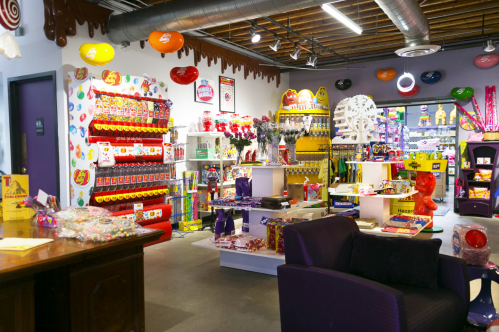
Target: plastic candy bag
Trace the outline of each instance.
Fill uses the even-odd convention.
[[[465,260],[467,264],[474,265],[486,265],[489,261],[491,249],[488,241],[487,228],[477,225],[455,224],[453,231],[452,239],[453,247],[453,255]]]

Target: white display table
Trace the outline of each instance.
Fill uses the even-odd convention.
[[[208,238],[191,244],[194,246],[209,249],[220,250],[220,266],[228,267],[273,275],[277,275],[277,266],[284,264],[284,255],[268,249],[262,250],[252,253],[216,248],[214,244]],[[252,185],[254,197],[264,197],[276,195],[282,195],[284,188],[284,171],[287,166],[240,166],[253,168],[252,173]],[[286,214],[320,202],[316,200],[314,201],[303,201],[293,205],[286,209],[274,210],[261,208],[233,207],[229,207],[238,210],[244,209],[249,211],[249,234],[266,240],[267,234],[266,225],[261,224],[262,217],[273,218],[285,217]],[[214,208],[227,208],[227,206],[216,206],[215,204]]]

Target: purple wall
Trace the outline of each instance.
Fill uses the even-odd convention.
[[[328,92],[332,110],[338,102],[347,97],[351,97],[358,94],[369,94],[373,96],[374,101],[381,101],[406,99],[398,94],[396,86],[397,79],[403,72],[405,61],[409,68],[409,72],[413,74],[421,90],[413,98],[428,98],[446,96],[450,95],[451,89],[458,86],[468,86],[473,88],[480,107],[484,109],[485,85],[495,85],[499,89],[499,65],[489,69],[482,69],[475,66],[473,60],[477,55],[485,53],[481,47],[439,53],[432,55],[409,59],[398,58],[354,64],[353,67],[366,67],[365,69],[328,71],[300,71],[290,73],[290,88],[298,91],[305,88],[315,91],[321,86],[325,86]],[[421,82],[419,77],[423,71],[438,70],[442,72],[443,76],[439,82],[433,85],[428,85]],[[384,68],[394,68],[397,72],[397,77],[387,82],[380,81],[376,76],[377,71]],[[339,91],[334,86],[335,80],[348,78],[352,80],[352,87],[346,91]],[[467,104],[464,108],[471,112],[471,104]]]

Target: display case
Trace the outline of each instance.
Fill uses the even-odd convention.
[[[167,98],[167,85],[147,75],[140,77],[131,76],[108,70],[104,70],[101,75],[92,75],[87,68],[78,68],[68,74],[68,92],[70,164],[71,176],[70,185],[71,205],[85,206],[90,205],[102,206],[111,211],[133,210],[133,204],[139,202],[145,206],[164,203],[168,190],[168,180],[170,176],[170,165],[164,164],[165,145],[162,137],[168,130],[168,122],[172,103]]]

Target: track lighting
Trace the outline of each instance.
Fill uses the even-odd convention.
[[[316,54],[314,53],[310,55],[309,54],[306,64],[308,66],[315,67],[317,62],[317,58],[318,59]]]
[[[255,31],[255,27],[252,26],[249,31],[249,34],[253,43],[256,43],[261,40],[259,39],[261,38],[260,34],[256,33]]]
[[[278,39],[271,45],[268,46],[275,52],[277,52],[281,45],[280,40]]]
[[[346,16],[331,5],[329,3],[325,3],[321,5],[322,9],[342,23],[353,31],[358,34],[361,34],[363,30],[360,26],[355,23]]]
[[[484,45],[483,50],[486,52],[490,52],[494,51],[496,47],[493,40],[487,40],[486,44]]]
[[[301,53],[301,51],[297,46],[296,48],[290,55],[291,58],[295,60],[296,60],[300,57]]]

